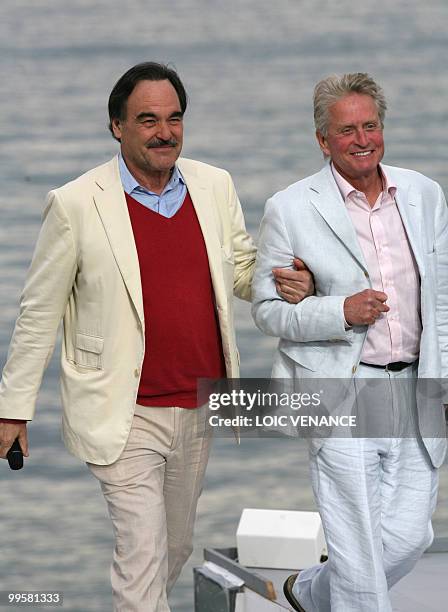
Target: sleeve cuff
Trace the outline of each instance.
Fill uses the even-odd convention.
[[[27,423],[28,421],[20,419],[1,418],[0,419],[0,423],[15,424],[20,424]]]

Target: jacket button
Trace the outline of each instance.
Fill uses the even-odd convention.
[[[364,274],[367,279],[369,278],[369,274],[366,270],[364,273]]]
[[[137,367],[134,371],[134,375],[137,379],[138,378],[140,374],[140,371]]]
[[[355,374],[357,370],[357,366],[355,364],[352,368],[352,373]]]

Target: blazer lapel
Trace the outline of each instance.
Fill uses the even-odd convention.
[[[397,190],[395,196],[395,200],[414,256],[418,267],[421,278],[425,275],[425,271],[422,256],[420,208],[417,204],[420,197],[413,192],[412,188],[408,185],[401,187],[397,180]]]
[[[143,326],[144,320],[143,303],[138,256],[124,192],[120,177],[118,166],[118,158],[116,157],[103,167],[106,171],[103,176],[96,177],[96,182],[98,189],[94,196],[94,201],[101,219],[117,264],[133,304]]]
[[[367,271],[366,263],[352,222],[341,195],[331,173],[331,169],[328,163],[316,176],[310,187],[310,199],[312,204],[337,236],[352,254],[362,268]]]
[[[225,296],[225,288],[222,265],[221,245],[217,231],[217,221],[215,215],[215,208],[213,203],[215,198],[211,186],[197,175],[197,169],[185,160],[179,159],[177,163],[187,186],[201,229],[207,252],[214,291],[217,302],[221,301],[221,296]]]

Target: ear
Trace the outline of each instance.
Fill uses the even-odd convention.
[[[330,157],[330,151],[326,137],[320,132],[316,130],[316,136],[319,146],[323,153],[325,157]]]
[[[113,132],[114,136],[117,140],[121,140],[121,123],[119,119],[118,118],[114,118],[111,122]]]

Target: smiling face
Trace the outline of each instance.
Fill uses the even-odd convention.
[[[112,119],[112,127],[114,136],[120,140],[121,152],[129,170],[139,183],[146,187],[159,189],[161,185],[169,180],[171,170],[180,154],[183,140],[183,116],[178,96],[174,88],[168,80],[154,81],[142,80],[135,86],[126,103],[126,115],[124,119]]]
[[[321,149],[325,155],[330,157],[338,172],[355,187],[361,182],[377,179],[378,175],[378,166],[384,154],[383,131],[376,104],[371,96],[354,93],[343,97],[329,107],[329,118],[327,136],[322,135],[319,131],[316,135]]]

